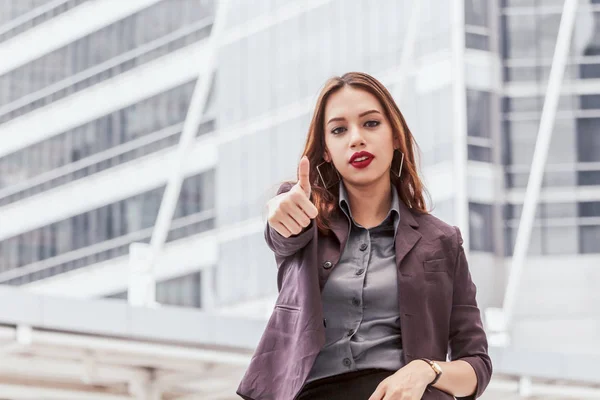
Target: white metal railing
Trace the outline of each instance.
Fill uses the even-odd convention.
[[[546,380],[539,379],[534,380],[530,377],[520,375],[516,378],[502,377],[493,377],[488,387],[488,391],[506,392],[510,399],[515,399],[520,398],[525,399],[535,396],[536,398],[569,399],[580,400],[589,399],[600,399],[600,388],[593,385],[586,385],[576,382],[567,382],[558,380],[550,383]]]
[[[127,245],[131,243],[149,238],[154,228],[150,227],[135,232],[79,249],[64,253],[55,257],[43,260],[27,265],[6,271],[0,273],[0,282],[4,282],[61,265],[68,262],[73,261],[105,251],[114,249]],[[173,220],[169,233],[177,229],[192,225],[196,223],[208,221],[216,216],[215,210],[211,209]]]
[[[196,23],[185,27],[164,36],[151,42],[145,44],[86,70],[71,76],[35,92],[27,95],[1,107],[0,108],[0,119],[10,113],[34,102],[55,94],[60,91],[71,87],[88,79],[105,72],[122,64],[135,59],[181,38],[206,28],[210,26],[213,22],[213,17],[207,17]],[[81,87],[77,91],[83,90],[86,87]]]
[[[39,6],[22,15],[15,18],[1,26],[0,27],[0,36],[34,19],[35,18],[48,12],[70,1],[71,0],[54,0]]]

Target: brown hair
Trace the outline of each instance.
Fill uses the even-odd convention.
[[[365,73],[357,72],[349,72],[340,77],[332,77],[325,84],[318,97],[313,116],[308,131],[305,147],[302,156],[306,155],[310,162],[309,179],[311,183],[311,199],[319,212],[316,221],[319,230],[324,234],[328,234],[330,230],[330,220],[333,213],[337,212],[337,208],[339,193],[339,182],[327,189],[319,177],[316,166],[324,162],[325,144],[324,128],[325,108],[329,96],[347,85],[354,88],[365,90],[378,98],[391,125],[395,141],[400,143],[399,150],[405,155],[400,179],[390,171],[390,180],[398,190],[400,200],[413,211],[424,214],[428,213],[424,197],[427,193],[418,175],[415,154],[419,149],[410,130],[402,114],[388,90],[375,78]],[[324,165],[321,169],[326,182],[332,182],[338,179],[336,172]]]

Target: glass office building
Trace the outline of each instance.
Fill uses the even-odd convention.
[[[232,0],[213,78],[203,75],[216,4],[206,0],[63,1],[3,0],[0,35],[0,282],[37,292],[80,297],[126,297],[128,281],[127,256],[130,243],[149,240],[197,77],[211,79],[211,93],[185,171],[185,179],[163,258],[157,265],[158,302],[250,315],[266,316],[277,293],[273,255],[264,244],[265,203],[283,180],[294,179],[316,95],[328,77],[350,71],[367,71],[382,81],[394,95],[421,149],[421,166],[434,214],[463,230],[481,308],[501,307],[563,5],[563,0],[422,0],[416,13],[414,1],[321,0],[303,1],[263,0]],[[586,348],[600,349],[593,338],[600,326],[595,306],[600,298],[592,283],[600,281],[600,49],[600,1],[580,0],[544,181],[515,316],[514,343],[532,351],[574,354]],[[412,18],[417,18],[415,40],[407,40]],[[577,340],[555,346],[578,331]]]

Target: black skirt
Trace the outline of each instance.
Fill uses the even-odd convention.
[[[393,371],[380,369],[367,369],[340,374],[312,381],[305,385],[296,399],[301,400],[368,400],[375,390],[381,381],[397,371]]]

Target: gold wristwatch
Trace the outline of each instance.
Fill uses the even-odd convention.
[[[441,376],[443,371],[442,370],[440,366],[437,362],[430,360],[426,358],[419,358],[422,360],[428,363],[432,369],[433,369],[436,374],[436,376],[434,380],[429,384],[431,386],[435,384],[439,379]]]

